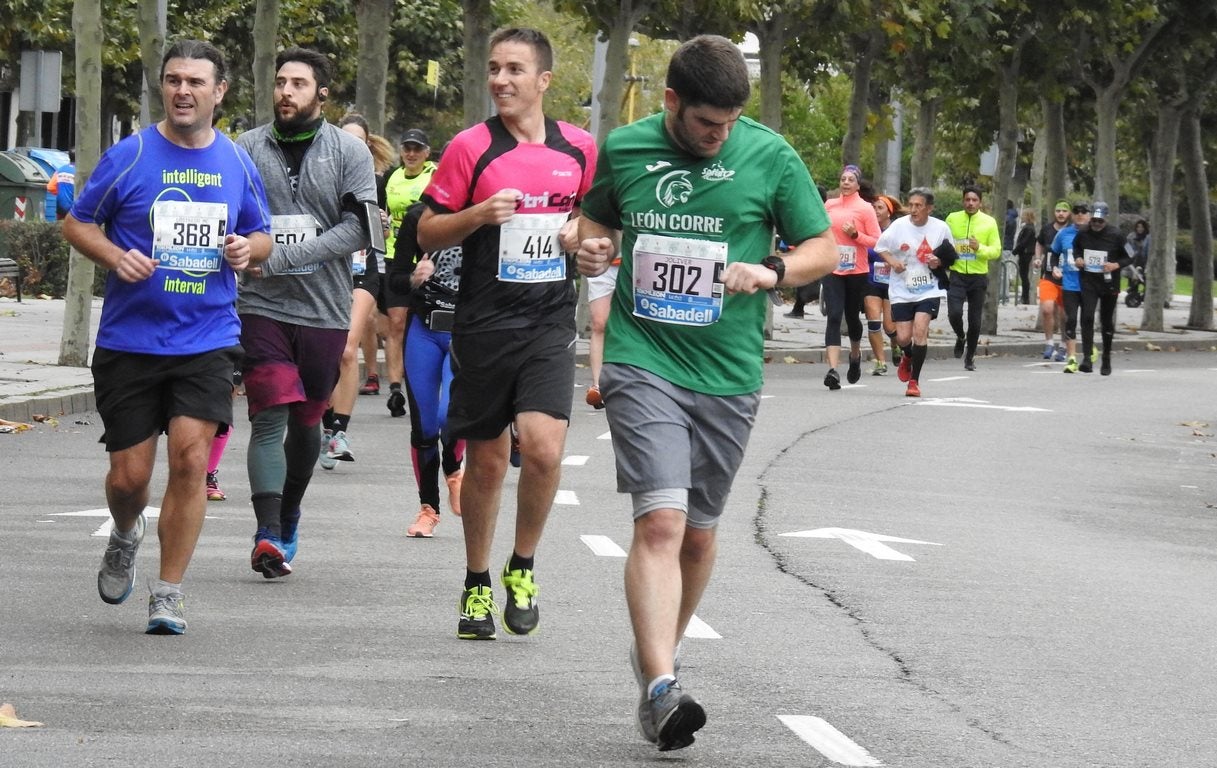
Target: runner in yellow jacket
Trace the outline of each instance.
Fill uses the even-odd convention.
[[[981,319],[987,292],[989,261],[1001,258],[1002,248],[1000,228],[994,218],[980,210],[982,198],[981,190],[972,184],[963,188],[963,210],[949,214],[945,220],[952,233],[953,242],[958,258],[950,268],[950,285],[948,291],[948,320],[956,335],[954,353],[956,358],[963,357],[965,370],[975,371],[974,359],[979,337]],[[966,335],[963,320],[963,304],[968,303],[968,319]]]

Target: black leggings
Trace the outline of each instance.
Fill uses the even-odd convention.
[[[1105,285],[1096,285],[1091,281],[1083,280],[1081,296],[1081,323],[1084,359],[1089,359],[1094,343],[1094,330],[1096,305],[1099,311],[1102,339],[1102,349],[1104,354],[1109,354],[1114,336],[1114,323],[1118,292],[1113,292]]]
[[[977,348],[982,315],[985,302],[988,282],[986,274],[973,274],[951,273],[948,291],[948,322],[957,336],[964,337],[965,333],[963,322],[963,305],[966,300],[968,307],[966,338],[966,356],[972,359]]]
[[[863,324],[861,318],[866,290],[869,279],[866,273],[844,275],[830,274],[821,279],[821,299],[827,315],[827,324],[825,334],[825,347],[841,346],[841,323],[843,314],[851,343],[860,343],[863,335]]]

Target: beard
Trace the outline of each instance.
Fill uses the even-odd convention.
[[[283,118],[277,104],[275,110],[275,123],[280,133],[288,135],[302,131],[317,119],[320,114],[320,102],[315,96],[308,102],[300,105],[290,118]]]

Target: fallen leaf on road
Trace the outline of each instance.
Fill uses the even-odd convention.
[[[44,723],[38,722],[21,720],[17,717],[15,709],[12,704],[8,703],[0,704],[0,727],[26,728],[29,727],[43,727]]]
[[[788,364],[794,364],[799,362],[798,358],[791,356],[786,356],[783,361]]]
[[[1146,350],[1151,352],[1162,351],[1162,348],[1159,346],[1150,342],[1146,342]]]
[[[1200,421],[1187,421],[1179,423],[1182,426],[1197,428],[1206,428],[1210,425],[1208,423]]]

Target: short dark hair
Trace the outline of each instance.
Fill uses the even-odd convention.
[[[507,42],[516,42],[525,44],[532,47],[539,66],[539,72],[553,71],[554,59],[553,49],[547,37],[541,31],[531,28],[511,27],[497,29],[489,38],[489,48],[493,49],[497,45]]]
[[[934,194],[929,188],[923,187],[914,187],[909,191],[907,196],[910,201],[913,196],[921,196],[926,204],[932,206],[934,203]]]
[[[370,138],[372,132],[369,124],[365,117],[360,113],[354,112],[349,112],[340,119],[337,125],[340,128],[350,124],[354,124],[360,127],[364,132],[366,136]]]
[[[962,196],[966,196],[969,192],[977,194],[978,199],[983,200],[983,193],[980,187],[974,184],[963,185],[962,192]]]
[[[275,66],[276,73],[288,62],[299,62],[307,65],[311,68],[318,88],[329,87],[333,77],[333,66],[329,58],[320,52],[310,49],[294,46],[281,51],[276,57]]]
[[[205,41],[190,39],[181,39],[174,42],[164,53],[161,64],[160,77],[163,81],[165,68],[169,60],[176,58],[183,59],[190,59],[207,60],[213,63],[216,83],[226,81],[226,64],[222,53],[213,45]]]
[[[740,49],[728,39],[717,35],[699,35],[682,44],[671,57],[666,78],[666,86],[674,91],[681,101],[682,107],[705,105],[722,109],[742,108],[747,102],[750,94],[750,82],[747,67]]]

